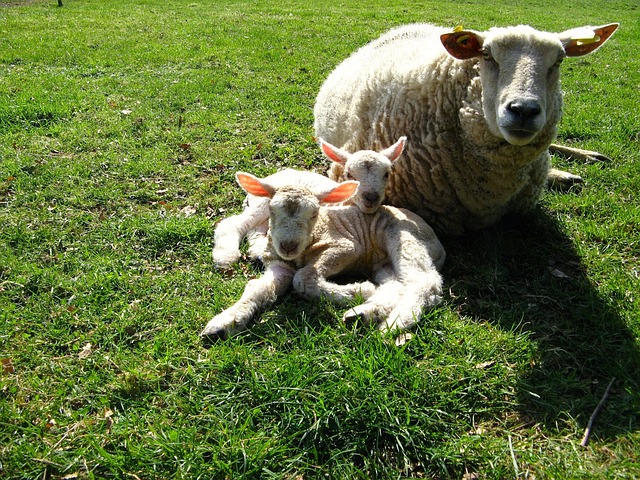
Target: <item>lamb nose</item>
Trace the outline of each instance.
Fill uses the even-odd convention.
[[[283,241],[280,243],[280,247],[284,252],[288,253],[292,252],[296,250],[298,246],[298,242],[293,241],[289,240],[290,241]]]
[[[372,203],[377,202],[379,201],[380,197],[378,193],[372,192],[368,192],[363,194],[363,198],[367,201]]]
[[[537,100],[529,99],[525,99],[523,100],[514,100],[510,102],[507,106],[508,110],[513,113],[525,119],[534,117],[540,114],[542,110],[540,104]]]

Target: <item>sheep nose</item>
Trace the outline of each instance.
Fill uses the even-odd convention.
[[[286,240],[288,241],[284,241],[280,242],[280,249],[286,253],[288,254],[295,251],[298,247],[298,242],[293,240]]]
[[[378,202],[380,198],[380,195],[376,192],[364,192],[363,197],[367,202],[374,203]]]
[[[508,103],[507,108],[509,111],[524,120],[530,119],[540,114],[542,110],[540,103],[534,99],[520,99],[518,100],[514,100]]]

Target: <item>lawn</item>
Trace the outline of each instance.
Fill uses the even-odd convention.
[[[597,4],[564,0],[488,2],[325,1],[82,0],[0,1],[0,465],[0,479],[329,478],[588,479],[640,477],[640,61],[640,10],[636,1],[614,0]],[[551,31],[618,21],[622,25],[609,42],[594,55],[566,60],[561,68],[566,105],[557,143],[604,152],[610,163],[578,163],[554,158],[555,165],[584,177],[585,185],[569,193],[546,192],[535,211],[463,238],[442,238],[447,254],[444,302],[424,317],[408,342],[399,346],[376,331],[341,324],[341,310],[325,301],[311,302],[288,293],[245,334],[208,346],[198,334],[211,317],[233,303],[260,267],[244,261],[229,271],[215,271],[210,260],[214,223],[240,210],[244,195],[233,179],[237,169],[265,176],[287,166],[324,172],[326,164],[313,140],[313,105],[318,89],[331,70],[351,52],[393,26],[420,21],[478,29],[523,23]],[[579,445],[591,416],[601,401],[586,447]]]

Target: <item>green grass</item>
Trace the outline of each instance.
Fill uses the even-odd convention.
[[[640,153],[640,61],[636,51],[640,20],[637,2],[617,0],[598,5],[560,0],[549,2],[368,2],[178,1],[66,0],[63,9],[48,1],[0,3],[0,357],[5,365],[0,380],[0,477],[9,479],[134,478],[542,478],[632,478],[640,476]],[[198,336],[206,321],[239,298],[247,279],[260,273],[245,261],[229,272],[214,272],[209,254],[215,221],[240,210],[243,195],[232,179],[239,168],[264,175],[286,166],[324,171],[325,165],[312,139],[312,104],[323,79],[347,54],[391,27],[416,20],[475,28],[522,23],[557,31],[585,24],[623,23],[610,42],[594,55],[564,62],[565,116],[560,126],[559,142],[604,152],[613,159],[605,164],[555,163],[584,177],[587,184],[572,194],[547,193],[535,212],[461,239],[443,239],[447,252],[445,302],[425,317],[409,342],[398,348],[373,331],[347,328],[340,323],[341,310],[326,302],[308,302],[288,293],[246,333],[205,349]],[[578,445],[590,416],[614,376],[613,388],[596,420],[588,447]]]

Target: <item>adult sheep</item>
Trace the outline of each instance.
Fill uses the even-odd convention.
[[[495,223],[509,211],[527,211],[537,202],[546,183],[582,181],[578,177],[550,168],[549,148],[556,137],[562,106],[562,95],[559,82],[559,65],[566,56],[581,56],[598,49],[617,28],[618,24],[574,29],[557,34],[538,31],[529,26],[493,28],[485,32],[447,29],[427,24],[412,24],[394,29],[355,52],[331,73],[318,94],[315,107],[315,135],[347,150],[378,149],[389,144],[400,135],[408,135],[407,149],[396,164],[387,187],[387,201],[393,205],[410,209],[419,214],[440,233],[459,234]],[[338,178],[340,167],[334,165],[331,177]]]

